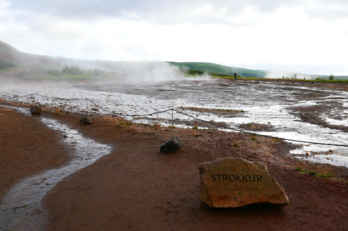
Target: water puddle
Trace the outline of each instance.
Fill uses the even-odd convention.
[[[348,167],[348,156],[342,156],[334,154],[330,155],[324,155],[306,156],[296,157],[299,159],[313,162],[318,163],[324,163],[336,166],[343,166]]]
[[[101,157],[110,153],[112,148],[110,146],[99,143],[91,139],[84,137],[75,130],[70,128],[66,125],[59,122],[53,119],[41,118],[42,122],[48,125],[49,127],[62,133],[67,138],[63,141],[68,145],[73,148],[73,159],[64,166],[58,168],[45,171],[25,179],[14,185],[3,199],[0,206],[0,230],[36,230],[38,231],[44,229],[46,216],[45,210],[40,203],[45,194],[60,181],[67,176],[91,164]],[[16,108],[22,112],[28,115],[28,109]]]

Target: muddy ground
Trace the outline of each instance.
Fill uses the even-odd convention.
[[[57,184],[45,197],[43,201],[49,213],[49,217],[46,230],[253,230],[347,230],[348,190],[344,170],[327,165],[312,164],[298,161],[286,155],[279,155],[279,150],[289,150],[284,146],[274,141],[259,137],[254,140],[242,137],[239,145],[232,148],[249,147],[267,147],[266,151],[258,153],[253,157],[251,151],[248,159],[264,160],[272,174],[284,188],[290,200],[290,205],[285,207],[272,207],[256,205],[233,209],[211,209],[199,199],[199,177],[198,166],[203,162],[226,156],[224,149],[214,151],[214,147],[207,145],[208,150],[202,150],[194,144],[208,140],[214,141],[222,135],[215,135],[214,131],[172,129],[153,126],[133,127],[110,120],[97,119],[95,124],[88,126],[79,125],[80,116],[44,112],[41,116],[53,118],[77,130],[86,137],[94,139],[102,143],[110,145],[113,149],[112,153],[101,158],[93,164],[69,176]],[[63,145],[61,133],[51,130],[40,122],[38,117],[25,116],[13,110],[0,109],[0,121],[2,128],[0,134],[1,146],[0,159],[6,161],[4,166],[13,167],[0,170],[0,179],[9,179],[0,184],[1,193],[23,177],[60,165],[69,159],[69,149]],[[159,146],[172,135],[178,135],[184,144],[183,150],[176,153],[164,154],[159,153]],[[294,170],[300,166],[304,169],[325,173],[331,172],[335,177],[325,178],[311,175],[307,172]]]
[[[27,176],[35,174],[46,169],[50,169],[65,164],[70,158],[70,150],[62,145],[62,141],[63,137],[58,133],[50,129],[35,117],[27,116],[13,109],[2,107],[0,107],[0,180],[0,200],[11,186],[20,180]]]

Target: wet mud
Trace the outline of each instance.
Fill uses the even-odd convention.
[[[111,147],[107,145],[101,144],[91,139],[85,138],[75,130],[70,128],[66,125],[62,124],[55,120],[43,117],[37,117],[51,129],[61,132],[64,137],[64,141],[69,147],[73,149],[72,154],[72,159],[61,167],[50,169],[28,177],[20,181],[11,188],[1,201],[0,208],[0,228],[6,230],[35,230],[39,231],[44,229],[47,216],[45,209],[41,204],[42,199],[48,191],[52,189],[57,183],[67,176],[91,164],[101,157],[110,153]],[[28,115],[28,108],[9,107],[16,110]]]

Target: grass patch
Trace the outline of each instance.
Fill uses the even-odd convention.
[[[329,174],[318,174],[319,177],[326,178],[332,178],[334,175],[331,173],[327,173]]]
[[[302,167],[298,166],[294,169],[297,171],[303,171]]]

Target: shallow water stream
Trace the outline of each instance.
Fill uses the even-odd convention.
[[[111,147],[107,145],[99,143],[91,139],[83,137],[82,135],[75,130],[70,128],[66,125],[59,122],[53,119],[41,118],[41,121],[46,124],[52,129],[56,130],[62,133],[67,138],[63,141],[73,149],[72,156],[73,156],[72,160],[65,165],[61,167],[45,171],[33,176],[31,176],[22,180],[13,186],[1,202],[0,209],[0,230],[33,230],[38,231],[44,229],[45,226],[46,214],[45,210],[40,203],[46,193],[60,181],[67,176],[91,164],[101,157],[111,152]],[[21,108],[14,108],[28,115],[29,110]]]

